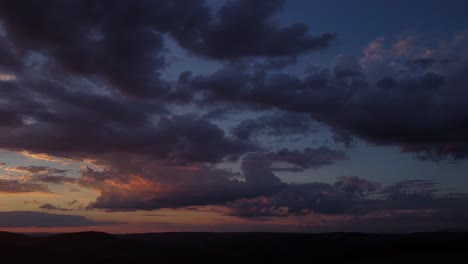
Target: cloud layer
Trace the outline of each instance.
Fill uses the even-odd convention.
[[[7,212],[0,212],[0,227],[7,228],[35,227],[68,227],[91,226],[95,226],[100,225],[107,224],[109,223],[103,222],[98,222],[90,220],[82,216],[71,215],[55,214],[51,214],[38,212],[26,211],[11,211]]]

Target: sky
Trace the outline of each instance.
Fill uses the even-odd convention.
[[[466,1],[416,0],[373,1],[243,0],[216,1],[148,0],[124,1],[0,0],[0,229],[17,232],[69,232],[89,230],[117,233],[192,231],[241,232],[253,231],[286,232],[409,232],[468,229],[468,22]]]

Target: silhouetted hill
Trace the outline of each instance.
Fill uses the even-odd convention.
[[[48,240],[65,241],[74,241],[76,242],[83,241],[87,242],[92,241],[115,240],[119,239],[113,235],[106,233],[102,232],[88,231],[88,232],[66,233],[48,236],[47,238]]]
[[[0,246],[8,245],[11,244],[15,244],[15,245],[27,243],[31,241],[31,237],[27,236],[28,235],[14,233],[8,232],[4,232],[0,231]]]
[[[27,239],[30,237],[27,235],[21,234],[8,232],[2,231],[0,231],[0,243],[1,241],[10,240],[15,240],[19,239],[19,240],[23,239]]]
[[[259,233],[158,233],[115,235],[97,232],[87,232],[52,235],[47,237],[34,237],[4,232],[0,232],[0,245],[2,245],[2,256],[11,261],[32,260],[67,260],[67,262],[104,260],[109,261],[123,261],[134,263],[142,263],[148,260],[177,263],[198,257],[211,257],[204,262],[227,262],[232,261],[234,257],[247,257],[251,260],[262,260],[275,259],[279,257],[305,257],[309,260],[316,263],[418,263],[422,262],[431,263],[437,262],[444,263],[450,260],[457,260],[457,263],[468,263],[468,257],[466,253],[468,246],[468,232],[451,232],[396,234],[329,233],[319,234]]]

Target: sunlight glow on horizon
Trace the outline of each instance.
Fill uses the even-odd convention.
[[[14,74],[4,73],[0,73],[0,81],[15,81],[16,79],[16,75]]]

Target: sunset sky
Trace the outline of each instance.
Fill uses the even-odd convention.
[[[468,228],[468,15],[468,2],[464,0],[380,0],[312,0],[206,0],[137,0],[133,1],[25,0],[0,0],[0,230],[20,232],[66,232],[92,230],[119,233],[181,231],[258,231],[303,232],[357,231],[372,232],[410,232]]]

